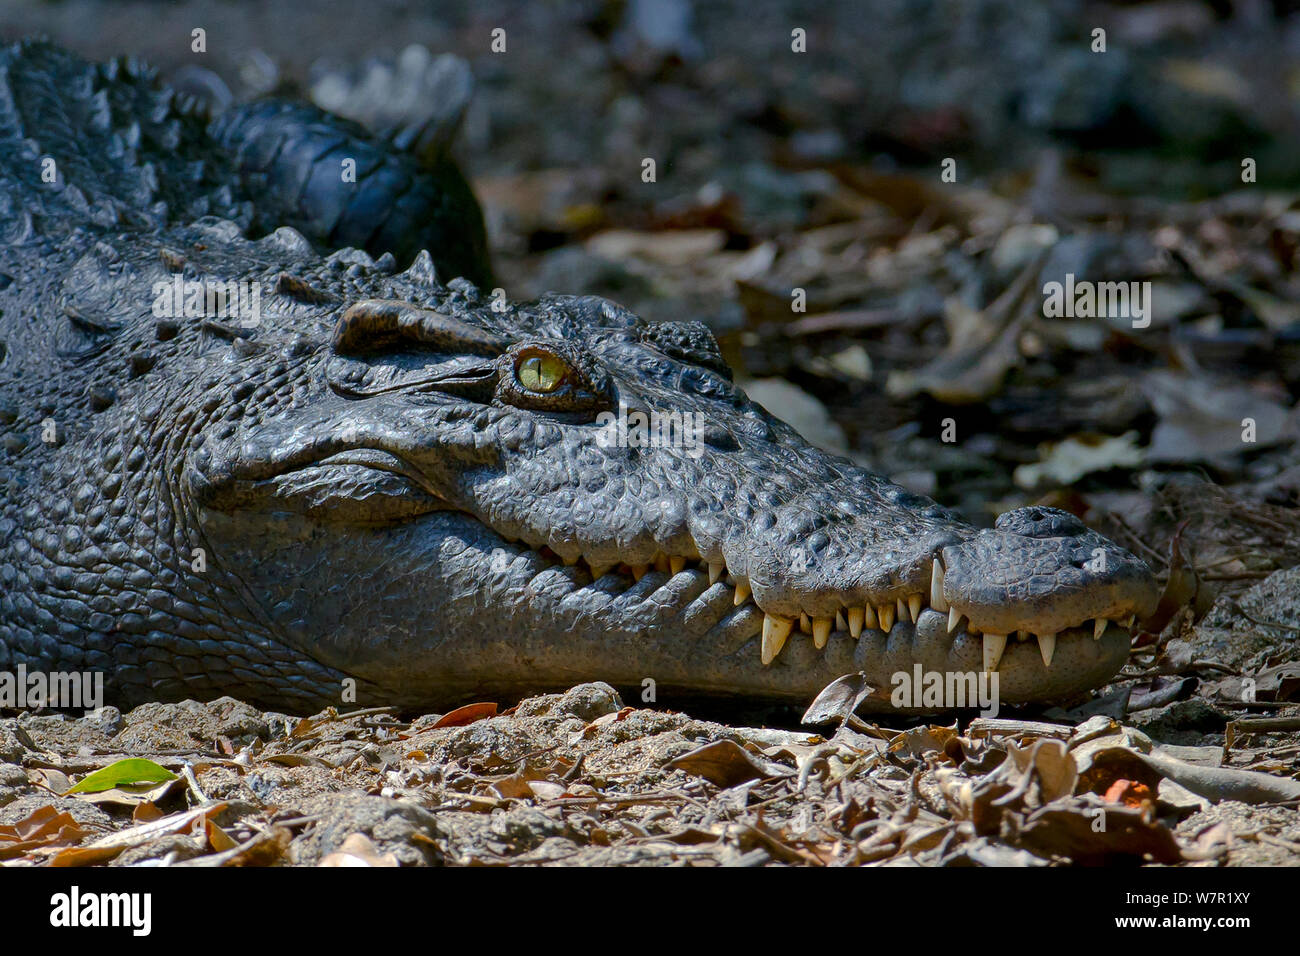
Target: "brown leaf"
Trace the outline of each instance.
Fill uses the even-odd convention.
[[[769,767],[765,767],[739,745],[729,740],[719,740],[705,745],[670,761],[665,765],[670,769],[680,769],[705,779],[724,789],[752,780],[774,776]]]
[[[11,825],[0,825],[0,860],[20,856],[32,849],[72,844],[84,839],[87,834],[69,813],[57,811],[54,807],[47,805],[36,810],[27,817]]]
[[[135,806],[132,815],[133,822],[138,824],[151,822],[158,819],[162,818],[164,815],[157,805],[151,802],[144,802]]]
[[[722,837],[721,826],[718,833],[692,826],[688,826],[664,835],[658,838],[681,845],[697,845],[715,843]]]
[[[1127,858],[1174,865],[1183,859],[1182,850],[1171,831],[1155,819],[1152,806],[1148,805],[1140,809],[1105,803],[1096,794],[1085,794],[1055,802],[1032,812],[1020,823],[1017,815],[1009,815],[1010,832],[1004,834],[1008,841],[1040,854],[1066,857],[1079,864],[1098,865]]]
[[[128,848],[142,845],[162,836],[191,831],[197,823],[202,828],[207,819],[221,812],[228,805],[222,801],[189,810],[178,812],[165,817],[110,834],[81,847],[66,849],[53,854],[48,865],[57,867],[89,865],[111,859]]]
[[[269,866],[278,864],[283,860],[292,837],[292,832],[284,826],[271,826],[243,843],[228,850],[176,863],[180,867],[197,867],[201,868],[235,866]]]
[[[889,741],[889,752],[894,753],[904,753],[910,756],[919,757],[934,751],[943,751],[949,740],[957,737],[957,732],[954,728],[935,725],[926,725],[901,732]]]
[[[433,724],[433,728],[466,726],[482,719],[497,716],[498,703],[492,702],[482,702],[464,705],[445,714]]]
[[[489,787],[500,799],[527,799],[532,798],[534,794],[529,785],[532,779],[525,771],[494,781]]]
[[[620,722],[626,719],[631,713],[635,712],[636,708],[630,706],[626,706],[617,712],[604,714],[589,723],[571,736],[569,743],[574,744],[590,737],[598,730],[612,723]]]
[[[867,697],[873,693],[875,688],[866,683],[865,675],[860,672],[839,677],[822,689],[801,718],[801,724],[816,725],[845,721]]]
[[[982,401],[999,392],[1006,374],[1021,361],[1018,340],[1034,314],[1033,297],[1040,259],[1035,259],[995,301],[982,311],[962,311],[955,301],[951,306],[956,316],[951,324],[949,344],[942,353],[915,371],[899,369],[889,375],[886,391],[895,398],[909,398],[924,391],[949,404],[967,404]]]
[[[237,847],[239,844],[209,818],[206,822],[206,835],[209,844],[214,852],[223,852]]]

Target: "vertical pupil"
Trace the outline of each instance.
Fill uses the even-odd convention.
[[[548,362],[547,357],[543,356],[530,356],[519,365],[519,380],[524,387],[538,391],[551,391],[556,386],[559,377],[552,361]]]

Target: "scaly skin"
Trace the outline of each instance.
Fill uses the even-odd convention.
[[[466,279],[442,284],[427,252],[401,273],[393,258],[347,249],[322,257],[328,229],[247,237],[260,209],[279,207],[226,168],[234,187],[211,184],[185,164],[213,149],[202,122],[182,119],[170,147],[152,145],[170,120],[147,76],[92,70],[84,83],[45,78],[50,69],[80,70],[76,60],[42,45],[26,45],[0,58],[0,194],[9,240],[0,251],[0,312],[4,503],[0,518],[0,668],[102,669],[114,703],[231,694],[281,708],[339,703],[350,679],[361,703],[438,707],[471,697],[527,694],[595,678],[627,686],[805,701],[837,676],[856,670],[886,689],[894,672],[998,669],[1003,702],[1061,699],[1105,682],[1127,658],[1128,633],[1104,622],[1150,613],[1156,598],[1151,574],[1139,560],[1058,510],[1020,509],[979,531],[929,500],[812,447],[733,386],[710,332],[696,322],[648,324],[611,302],[555,295],[530,304],[491,303]],[[264,290],[259,324],[244,329],[236,318],[155,316],[156,294],[178,275],[250,282]],[[619,410],[700,415],[702,445],[635,448],[601,442],[601,415]],[[122,120],[139,116],[144,129],[132,153],[109,147]],[[39,183],[42,154],[58,157],[74,190]],[[26,101],[56,102],[64,120],[43,125]],[[117,104],[106,119],[94,119],[97,87]],[[224,218],[191,221],[202,198]],[[1017,630],[1048,640],[1003,641]],[[137,169],[152,149],[153,175]]]

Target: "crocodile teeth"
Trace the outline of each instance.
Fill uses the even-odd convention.
[[[854,639],[859,638],[863,628],[864,620],[864,613],[862,608],[858,607],[852,607],[847,610],[848,626],[849,632]]]
[[[896,619],[899,621],[904,621],[908,619],[908,607],[906,602],[902,597],[898,597],[895,602],[896,606]]]
[[[888,634],[891,631],[895,620],[895,606],[888,604],[882,604],[877,609],[881,630]]]
[[[832,629],[832,620],[829,618],[814,618],[812,624],[812,633],[814,646],[819,650],[825,647]]]
[[[634,580],[638,581],[648,573],[649,567],[645,564],[629,565]]]
[[[864,627],[871,629],[877,629],[879,626],[879,622],[875,608],[869,604],[863,605],[864,619]]]
[[[923,599],[921,593],[914,593],[908,597],[908,607],[911,620],[914,624],[919,620]]]
[[[1038,636],[1038,642],[1041,655],[1045,665],[1050,668],[1054,654],[1056,645],[1056,634],[1044,634]]]
[[[949,606],[943,594],[945,575],[945,570],[941,561],[937,557],[933,563],[930,591],[930,604],[933,609],[940,612],[949,611]]]
[[[720,562],[710,562],[708,566],[709,582],[711,585],[717,582],[725,571],[726,567],[724,563]]]
[[[958,610],[956,607],[950,607],[948,611],[948,633],[955,631],[963,615]]]
[[[768,665],[777,657],[784,646],[792,628],[793,620],[765,614],[762,632],[761,653],[762,665]]]
[[[610,570],[613,565],[603,564],[589,564],[590,569],[593,580],[598,580],[606,575]]]
[[[996,671],[1006,646],[1007,638],[1005,634],[998,634],[984,633],[983,638],[983,653],[984,671],[989,672]]]
[[[734,606],[739,606],[745,603],[750,597],[752,592],[749,583],[742,579],[737,579],[735,585]]]
[[[842,611],[837,611],[835,618],[835,628],[840,631],[847,630],[848,626]]]
[[[1094,640],[1099,640],[1106,629],[1109,622],[1107,618],[1096,618],[1094,625]]]
[[[1131,631],[1135,625],[1136,619],[1136,614],[1134,614],[1129,617],[1125,623],[1125,627]]]
[[[669,558],[669,567],[671,574],[675,575],[683,570],[686,564],[686,558],[682,556],[673,556]]]
[[[800,632],[806,635],[810,635],[812,632],[812,622],[809,616],[805,613],[801,613],[799,619],[799,626]]]
[[[653,563],[655,570],[662,573],[669,572],[669,557],[661,552],[655,556]]]

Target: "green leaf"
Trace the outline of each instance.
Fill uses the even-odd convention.
[[[165,768],[147,759],[130,758],[121,760],[88,775],[67,791],[67,794],[82,792],[90,793],[112,789],[116,787],[136,784],[159,783],[177,779],[177,775],[172,773]]]

